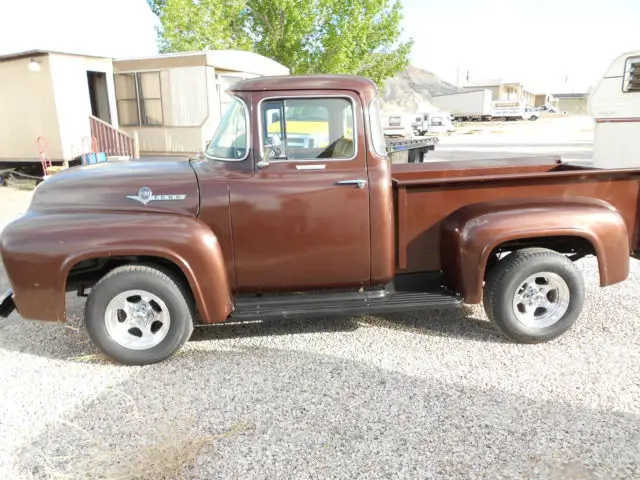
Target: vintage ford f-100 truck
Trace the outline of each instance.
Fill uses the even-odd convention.
[[[83,321],[91,339],[106,355],[126,364],[145,364],[165,360],[188,340],[195,325],[238,320],[444,308],[483,302],[489,319],[507,338],[530,343],[548,341],[567,331],[580,315],[585,295],[583,280],[573,261],[587,255],[596,255],[602,287],[626,280],[631,257],[638,251],[638,212],[640,170],[601,170],[565,164],[555,157],[391,165],[388,159],[374,84],[365,78],[345,76],[251,78],[233,85],[233,99],[206,151],[189,161],[135,162],[78,167],[54,176],[40,184],[25,215],[5,227],[0,242],[2,259],[12,288],[0,301],[0,314],[7,317],[15,308],[24,319],[66,321],[66,292],[88,293]],[[315,127],[287,133],[287,117],[309,120]]]

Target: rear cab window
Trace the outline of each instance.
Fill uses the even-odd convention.
[[[379,105],[379,98],[377,97],[370,101],[368,111],[369,109],[369,125],[372,148],[378,155],[383,157],[387,155],[386,142],[384,135]]]

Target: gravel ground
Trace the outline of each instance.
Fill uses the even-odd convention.
[[[638,478],[640,474],[640,333],[640,263],[633,261],[631,278],[622,284],[600,290],[593,258],[578,262],[587,284],[587,302],[581,319],[569,333],[552,343],[530,346],[509,343],[493,332],[480,306],[451,311],[198,328],[185,348],[168,362],[148,367],[126,367],[110,363],[89,344],[80,324],[82,301],[70,295],[68,325],[23,321],[16,315],[0,323],[0,470],[2,478],[130,478],[142,472],[149,478],[537,478],[565,479]],[[28,196],[12,197],[11,189],[0,189],[0,211],[18,211],[26,205]],[[6,277],[0,267],[0,291],[7,287]]]
[[[28,207],[32,195],[32,191],[26,190],[22,190],[15,188],[0,187],[0,232],[5,225],[25,212]]]
[[[457,132],[450,136],[442,136],[434,151],[426,157],[427,161],[439,161],[466,160],[484,158],[504,158],[516,156],[537,156],[558,155],[565,161],[590,161],[593,155],[594,123],[590,117],[580,116],[552,116],[533,122],[526,121],[510,122],[470,122],[458,127]]]

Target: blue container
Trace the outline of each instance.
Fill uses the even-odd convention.
[[[98,163],[102,163],[107,161],[106,154],[105,152],[99,152],[97,153],[86,153],[81,156],[83,166],[84,165],[88,165]]]

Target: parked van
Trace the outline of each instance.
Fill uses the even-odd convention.
[[[599,168],[623,168],[640,166],[640,50],[622,54],[613,61],[591,93],[588,102],[589,113],[595,122],[594,151],[593,161],[595,166]]]
[[[418,122],[414,125],[414,129],[418,135],[437,134],[447,133],[448,134],[456,130],[452,122],[452,117],[449,111],[435,111],[437,112],[419,114]]]
[[[415,135],[415,124],[421,120],[421,114],[417,113],[389,113],[382,116],[383,127],[384,135],[387,136],[411,137]]]

